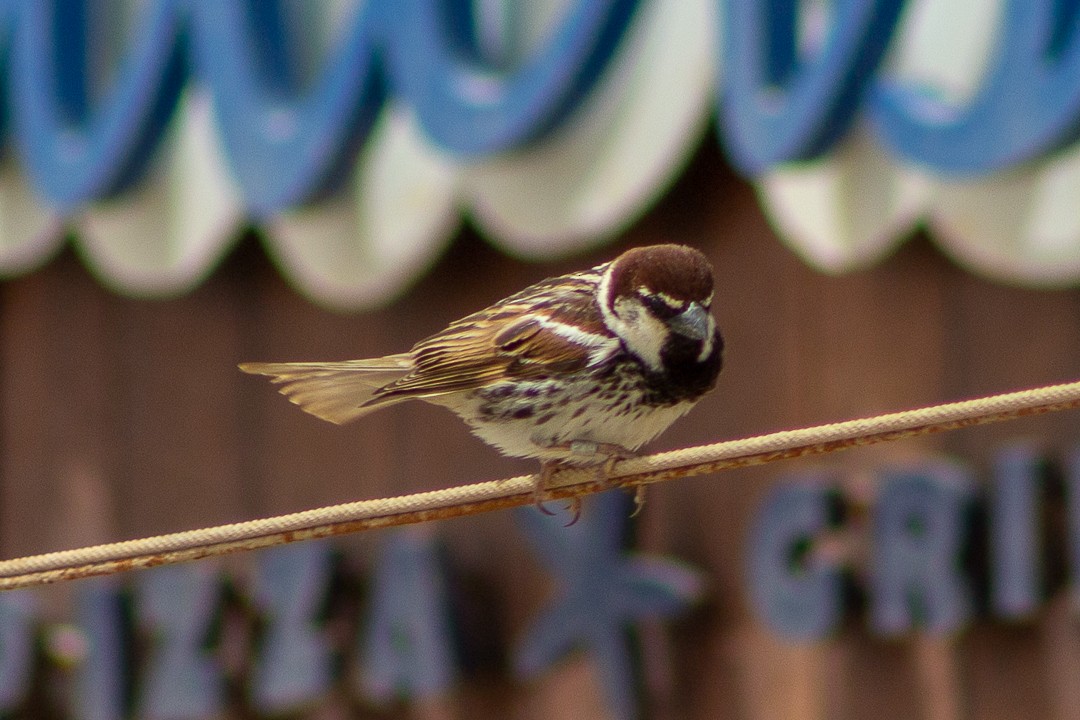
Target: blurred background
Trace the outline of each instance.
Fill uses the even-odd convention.
[[[532,472],[534,464],[499,457],[445,410],[414,403],[339,428],[306,415],[235,365],[250,360],[338,360],[399,352],[453,320],[550,275],[599,264],[632,246],[675,241],[702,249],[716,267],[716,315],[729,348],[718,389],[651,447],[668,449],[1075,379],[1080,375],[1080,154],[1080,50],[1075,3],[929,0],[867,2],[672,0],[143,0],[0,2],[0,67],[4,104],[0,178],[0,553],[12,557]],[[0,710],[15,717],[836,718],[1080,717],[1080,640],[1070,588],[1066,499],[1053,472],[1023,519],[1036,518],[1036,603],[1012,614],[993,611],[988,537],[1011,526],[987,513],[996,458],[1018,441],[1053,468],[1076,446],[1075,415],[1065,413],[654,486],[639,517],[586,504],[584,528],[626,538],[626,558],[652,558],[663,597],[614,620],[613,646],[570,635],[566,650],[528,669],[523,645],[538,644],[535,623],[548,614],[574,582],[574,547],[552,565],[535,544],[563,542],[512,511],[447,521],[414,534],[372,533],[276,555],[265,553],[0,596]],[[971,606],[947,627],[924,622],[935,599],[912,597],[912,626],[885,636],[868,623],[876,485],[887,468],[959,466],[972,483],[960,551],[940,559],[968,583]],[[829,532],[810,536],[849,579],[842,622],[808,640],[770,624],[747,568],[763,507],[778,487],[826,483],[845,511]],[[364,643],[392,629],[386,648]]]

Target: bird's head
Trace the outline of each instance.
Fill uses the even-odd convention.
[[[602,276],[598,299],[606,326],[622,340],[626,348],[654,372],[670,372],[674,367],[708,363],[718,365],[722,341],[710,311],[713,297],[713,278],[711,265],[701,252],[685,246],[667,244],[631,249],[609,263]]]

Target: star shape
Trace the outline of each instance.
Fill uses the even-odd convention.
[[[574,649],[585,648],[595,660],[602,684],[616,718],[637,717],[633,651],[628,631],[641,620],[673,617],[703,597],[704,581],[702,573],[674,559],[624,550],[632,502],[625,493],[612,491],[599,495],[587,504],[578,523],[566,528],[566,516],[549,517],[532,507],[519,511],[519,522],[539,558],[555,577],[561,589],[548,608],[537,617],[519,643],[514,656],[515,672],[524,679],[536,676]]]

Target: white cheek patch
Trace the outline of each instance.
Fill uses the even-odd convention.
[[[621,339],[628,349],[643,361],[651,370],[657,372],[662,371],[661,350],[669,332],[665,325],[646,311],[639,300],[632,298],[620,298],[616,300],[614,308],[608,306],[608,300],[611,295],[611,282],[613,266],[609,265],[602,275],[598,290],[599,303],[603,319],[608,328]]]
[[[662,370],[661,350],[669,334],[667,327],[660,321],[644,310],[638,301],[627,298],[621,298],[616,301],[614,311],[610,316],[609,326],[620,336],[630,350],[655,371]],[[605,313],[605,320],[609,315]]]

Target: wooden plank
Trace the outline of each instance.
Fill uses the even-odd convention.
[[[943,394],[944,347],[938,325],[944,313],[944,291],[948,270],[938,256],[923,244],[912,244],[902,249],[888,264],[833,279],[817,274],[803,279],[796,300],[800,317],[791,317],[789,328],[798,335],[801,350],[790,391],[800,398],[801,412],[800,424],[864,416],[937,402]],[[935,707],[921,707],[916,697],[940,697],[939,688],[929,685],[926,658],[905,642],[885,653],[883,643],[866,636],[865,618],[858,618],[855,627],[837,636],[831,655],[834,667],[846,680],[846,687],[832,687],[843,696],[820,704],[831,709],[816,717],[917,717],[942,718]],[[868,448],[825,459],[826,464],[842,466],[852,482],[862,478],[871,480],[858,494],[858,503],[874,503],[873,473],[883,467],[934,451],[940,441],[931,437],[912,441]],[[857,547],[867,545],[867,527],[849,527]],[[865,579],[865,558],[850,558]],[[956,696],[962,689],[955,684],[948,690]],[[956,658],[944,648],[939,657]]]
[[[328,312],[297,292],[257,249],[250,249],[243,275],[243,334],[235,360],[228,368],[238,382],[238,400],[244,423],[247,472],[243,480],[246,516],[261,517],[383,495],[392,490],[392,458],[399,450],[395,414],[380,414],[340,428],[303,412],[284,398],[264,378],[245,375],[236,368],[237,361],[295,361],[354,358],[388,353],[381,324],[367,314],[352,315]],[[340,650],[354,647],[364,616],[359,596],[330,599],[334,612],[326,628]],[[348,549],[345,557],[351,594],[361,592],[363,578],[369,577],[379,538],[355,536],[333,540],[335,547]],[[334,692],[304,708],[305,716],[328,719],[354,716],[355,658],[340,671],[349,692]],[[240,592],[250,593],[249,575],[258,553],[237,559],[233,566]]]
[[[1080,323],[1076,322],[1080,307],[1080,293],[1073,291],[1051,291],[1020,288],[993,283],[965,273],[957,273],[949,290],[948,313],[943,323],[952,351],[947,369],[949,389],[956,398],[982,395],[1075,380],[1080,376]],[[988,452],[1018,437],[1037,437],[1048,443],[1074,444],[1077,418],[1073,412],[1031,418],[1019,423],[1007,423],[953,433],[948,436],[948,448],[981,464],[988,460]]]
[[[0,286],[0,447],[0,554],[10,557],[118,540],[118,518],[122,507],[113,482],[117,466],[117,441],[110,399],[113,387],[108,327],[113,301],[67,253],[46,269]],[[85,584],[66,583],[35,590],[35,622],[39,624],[43,655],[52,659],[68,657],[69,662],[38,663],[35,669],[36,682],[50,690],[52,702],[73,702],[84,660],[63,641],[88,637],[73,630],[78,595],[89,590]],[[99,686],[93,690],[107,697],[110,690]],[[106,587],[113,579],[99,579],[97,587]]]
[[[1041,716],[1056,720],[1066,720],[1080,716],[1080,684],[1076,683],[1077,670],[1080,666],[1080,634],[1076,626],[1076,609],[1071,597],[1065,593],[1061,593],[1051,601],[1038,625],[1040,656],[1034,664],[1023,668],[1013,667],[1014,674],[1010,682],[1032,683],[1042,676],[1046,685],[1044,704],[1047,711]]]
[[[113,396],[115,385],[108,329],[114,307],[113,299],[97,285],[71,255],[65,254],[43,271],[0,285],[0,385],[3,389],[0,426],[4,451],[0,456],[0,546],[7,557],[61,549],[81,541],[114,539],[118,524],[110,497],[99,498],[100,504],[86,506],[81,522],[72,523],[70,498],[82,491],[72,489],[82,481],[105,493],[114,493],[117,464]]]
[[[965,635],[962,641],[966,663],[963,669],[969,686],[970,717],[1000,719],[1031,717],[1053,718],[1048,674],[1044,673],[1046,653],[1035,627],[1011,626],[984,620],[975,624]]]
[[[920,633],[914,640],[914,655],[923,716],[929,720],[958,720],[969,715],[966,703],[964,684],[960,676],[960,657],[954,639],[950,637],[932,636]],[[974,711],[970,716],[982,718],[991,716]]]
[[[1080,296],[1074,292],[1053,292],[1018,288],[992,283],[967,274],[957,274],[950,290],[949,314],[945,322],[953,349],[949,370],[949,383],[953,396],[966,397],[1075,379],[1080,365],[1080,329],[1076,322]],[[1048,653],[1060,651],[1066,646],[1055,643],[1052,628],[1060,630],[1060,620],[1049,614],[1032,623],[992,624],[984,620],[972,628],[964,644],[968,658],[964,668],[970,684],[971,714],[981,718],[1076,716],[1080,711],[1070,694],[1052,691],[1052,675],[1030,671],[1044,663]],[[1065,449],[1075,443],[1075,417],[1058,414],[950,434],[945,440],[948,448],[974,465],[985,479],[997,448],[1021,438],[1034,438],[1048,447]],[[1062,671],[1074,675],[1080,671],[1075,655],[1061,655]]]
[[[843,717],[846,709],[843,704],[845,697],[838,692],[836,673],[841,672],[847,653],[842,644],[835,641],[808,643],[794,643],[786,641],[759,627],[747,627],[744,652],[761,656],[758,662],[749,665],[756,676],[749,679],[752,694],[747,700],[753,717],[787,718],[794,720]]]
[[[240,322],[245,301],[229,272],[223,271],[183,298],[165,300],[119,299],[109,327],[115,342],[114,372],[116,377],[109,403],[114,409],[123,456],[116,488],[125,501],[120,526],[125,536],[155,534],[239,520],[245,517],[244,466],[245,429],[238,401],[239,376],[234,367],[239,360]]]

